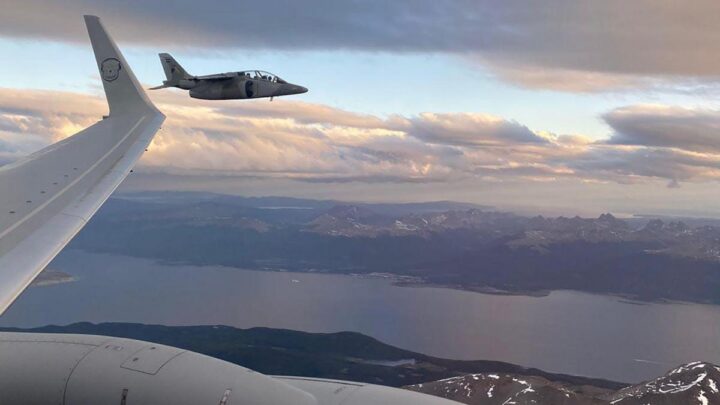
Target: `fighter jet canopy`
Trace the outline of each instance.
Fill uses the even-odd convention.
[[[271,82],[280,83],[287,83],[286,81],[275,75],[269,72],[264,71],[252,70],[244,71],[239,72],[238,71],[239,75],[243,75],[249,78],[260,80],[263,80]]]

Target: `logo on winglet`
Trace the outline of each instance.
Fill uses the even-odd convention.
[[[119,76],[120,71],[122,67],[120,61],[114,58],[109,58],[104,60],[101,64],[101,68],[102,76],[105,81],[111,82],[117,79]]]

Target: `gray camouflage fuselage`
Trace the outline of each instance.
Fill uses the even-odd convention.
[[[305,93],[307,89],[301,86],[284,82],[275,82],[259,78],[249,78],[239,72],[236,77],[222,80],[205,80],[201,78],[181,80],[176,87],[189,91],[190,96],[194,98],[212,100],[246,99],[276,97],[281,96]]]
[[[191,97],[199,99],[218,100],[269,98],[304,93],[309,90],[304,87],[287,82],[272,73],[256,70],[233,72],[201,76],[190,75],[169,53],[160,53],[159,57],[167,79],[161,86],[155,87],[150,90],[174,87],[189,91]]]

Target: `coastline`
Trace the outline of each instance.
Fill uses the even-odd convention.
[[[617,298],[619,302],[630,305],[671,304],[720,306],[720,302],[714,302],[670,299],[661,297],[644,297],[629,293],[592,291],[566,288],[535,290],[516,289],[510,290],[489,286],[440,283],[428,281],[421,277],[385,272],[368,272],[348,271],[314,268],[292,269],[276,267],[258,266],[239,267],[220,264],[201,263],[190,261],[166,260],[168,259],[127,255],[134,258],[149,260],[161,265],[176,266],[188,265],[202,267],[215,267],[253,271],[308,274],[324,274],[343,275],[352,277],[384,279],[399,287],[418,288],[441,288],[489,295],[504,296],[524,296],[536,298],[548,297],[553,291],[569,291],[586,294]],[[114,254],[89,250],[78,249],[83,252],[101,254]]]

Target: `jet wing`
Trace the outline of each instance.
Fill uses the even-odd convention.
[[[97,16],[84,16],[111,114],[99,122],[67,139],[52,145],[17,162],[0,168],[0,314],[6,310],[10,305],[44,268],[83,227],[122,181],[143,153],[165,119],[146,96],[129,66]]]

